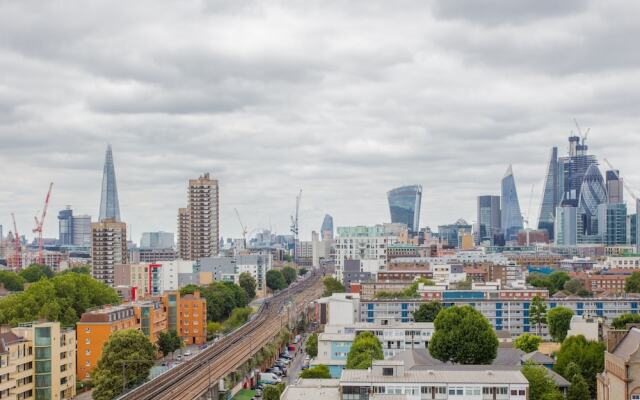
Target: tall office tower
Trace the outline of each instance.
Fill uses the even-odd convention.
[[[72,220],[73,240],[73,245],[75,246],[90,247],[92,240],[91,216],[87,215],[75,215]]]
[[[189,232],[190,260],[196,261],[204,257],[216,256],[219,252],[219,194],[218,181],[210,178],[208,172],[196,179],[189,180],[188,200],[189,222]]]
[[[588,236],[598,235],[598,229],[597,210],[599,205],[607,203],[607,193],[603,178],[596,164],[591,164],[584,176],[580,191],[578,204],[579,222],[579,226],[581,223],[581,228],[577,234],[586,236],[584,243],[589,243],[593,241],[593,238],[588,238]]]
[[[69,205],[66,209],[59,211],[58,215],[59,225],[59,233],[58,244],[62,246],[66,246],[73,245],[73,212]]]
[[[495,242],[495,237],[501,233],[501,221],[500,196],[489,195],[478,196],[477,203],[477,213],[478,235],[477,239],[478,243],[485,241],[489,241],[492,246]]]
[[[401,223],[406,224],[410,232],[414,233],[419,230],[419,222],[422,190],[422,186],[418,185],[406,186],[393,189],[387,193],[390,210],[391,220],[392,223]]]
[[[606,186],[608,197],[608,203],[612,204],[624,203],[623,194],[623,179],[619,175],[619,170],[609,170],[605,172],[606,180]]]
[[[597,208],[597,214],[598,222],[597,226],[598,230],[598,234],[601,238],[603,244],[612,246],[619,245],[625,245],[627,242],[627,208],[625,203],[602,203]]]
[[[140,248],[147,249],[170,249],[174,247],[174,234],[170,232],[164,232],[160,231],[158,232],[143,232],[141,237],[140,244]]]
[[[501,203],[502,207],[501,214],[501,225],[505,241],[510,241],[517,240],[517,235],[519,231],[523,229],[523,220],[519,204],[514,177],[511,164],[509,166],[501,183]]]
[[[109,144],[106,151],[103,173],[102,190],[99,217],[99,221],[111,219],[119,223],[120,217],[118,196],[112,150]]]
[[[189,260],[190,256],[189,235],[189,212],[187,208],[179,208],[178,213],[178,221],[177,219],[178,227],[177,254],[179,259],[185,260]]]
[[[321,228],[321,239],[324,240],[333,240],[334,232],[333,223],[333,219],[331,215],[327,214],[325,214]]]
[[[538,229],[543,229],[547,231],[551,240],[553,240],[554,230],[555,209],[560,201],[560,196],[558,176],[558,151],[557,147],[553,147],[550,156],[545,179],[543,195],[538,223]]]
[[[578,206],[578,198],[582,184],[583,179],[588,169],[592,165],[597,165],[597,160],[595,156],[587,154],[588,147],[582,139],[582,143],[577,135],[569,137],[569,155],[565,157],[560,158],[558,162],[558,177],[559,187],[562,192],[562,196],[560,201],[563,205],[574,206]]]
[[[636,199],[636,208],[635,229],[636,252],[636,254],[640,254],[640,203],[640,199]]]
[[[472,225],[468,224],[464,219],[458,219],[454,224],[446,225],[442,225],[438,226],[438,233],[441,241],[451,247],[455,248],[459,248],[462,242],[463,235],[464,236],[472,233]]]
[[[127,264],[127,247],[126,224],[112,218],[97,222],[92,224],[92,274],[94,278],[110,286],[113,286],[115,275],[115,266],[119,264]]]
[[[554,230],[555,244],[561,246],[575,246],[577,243],[578,220],[577,207],[569,206],[561,206],[556,207]]]

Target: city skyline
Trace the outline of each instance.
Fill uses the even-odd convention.
[[[499,10],[486,5],[466,9],[453,2],[434,2],[407,7],[313,4],[306,9],[265,6],[183,7],[181,12],[156,6],[159,15],[147,16],[148,5],[140,3],[127,13],[107,6],[77,19],[45,4],[34,16],[29,3],[0,6],[1,59],[5,61],[6,90],[0,106],[0,133],[4,174],[0,197],[0,222],[6,234],[12,228],[10,213],[15,211],[19,231],[31,238],[33,216],[42,206],[41,194],[50,180],[55,183],[43,236],[57,237],[56,213],[70,203],[76,213],[98,218],[104,150],[108,142],[113,145],[121,215],[135,241],[143,231],[177,232],[175,210],[183,205],[187,180],[208,170],[220,183],[220,233],[223,238],[242,236],[233,211],[237,207],[249,229],[273,226],[276,233],[287,234],[298,188],[305,190],[300,212],[300,238],[308,240],[326,213],[333,215],[335,226],[372,224],[389,220],[386,191],[409,183],[423,186],[421,226],[438,227],[460,219],[475,221],[477,195],[500,193],[499,179],[509,162],[516,168],[522,213],[537,220],[550,147],[558,146],[558,155],[566,155],[565,138],[575,129],[573,117],[591,131],[587,142],[598,159],[608,158],[630,186],[640,193],[640,174],[634,162],[638,131],[636,76],[640,64],[631,43],[605,44],[620,37],[636,37],[639,29],[633,18],[635,4],[570,2],[559,8],[537,8],[526,2]],[[147,40],[145,28],[170,39],[169,43]],[[501,21],[512,17],[528,37],[514,36],[514,27]],[[119,24],[119,35],[108,35],[99,26]],[[532,211],[526,210],[531,185],[535,184]],[[79,15],[88,10],[80,3],[74,8]],[[108,51],[120,48],[117,58]]]

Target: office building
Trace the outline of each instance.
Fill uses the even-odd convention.
[[[598,227],[597,210],[599,205],[607,203],[607,193],[603,178],[597,165],[591,164],[583,178],[578,203],[578,210],[579,216],[578,225],[579,229],[578,234],[578,240],[582,243],[602,243],[600,238],[594,240],[593,236],[598,236]]]
[[[602,243],[610,246],[623,245],[627,244],[627,211],[626,204],[622,203],[602,203],[597,208],[597,221],[598,235],[600,235],[602,239]]]
[[[555,244],[561,246],[576,246],[578,239],[578,218],[577,207],[571,206],[558,206],[556,209],[556,214],[554,226],[555,232],[554,231]]]
[[[118,195],[112,149],[109,144],[106,151],[103,175],[101,198],[99,217],[99,221],[112,220],[116,222],[120,222],[120,215]]]
[[[74,215],[72,220],[73,242],[73,246],[86,247],[90,247],[92,243],[92,239],[91,216],[87,215]]]
[[[504,240],[508,242],[517,240],[517,233],[523,229],[523,221],[518,198],[513,170],[510,164],[501,182],[501,225],[504,236]]]
[[[127,264],[127,239],[126,232],[127,228],[125,223],[107,219],[100,222],[92,223],[92,276],[96,279],[110,286],[114,286],[114,269],[117,264]]]
[[[225,281],[239,283],[239,276],[243,273],[248,273],[256,280],[256,294],[260,297],[266,295],[267,288],[266,283],[266,274],[272,268],[273,256],[268,253],[258,254],[238,255],[234,257],[219,256],[202,258],[199,264],[199,268],[197,272],[202,276],[209,273],[211,281]]]
[[[334,234],[333,219],[331,215],[327,214],[325,214],[320,231],[322,240],[333,240]]]
[[[409,232],[414,233],[419,230],[419,224],[422,190],[422,186],[418,185],[406,186],[393,189],[387,193],[392,223],[401,223],[407,225]]]
[[[624,203],[623,192],[623,178],[619,176],[619,170],[607,170],[605,174],[606,178],[606,191],[608,195],[608,202],[612,204]]]
[[[66,209],[59,211],[58,215],[59,227],[58,244],[62,246],[68,246],[73,245],[73,212],[69,206],[67,206]]]
[[[157,232],[143,232],[141,237],[140,244],[140,249],[170,249],[174,248],[174,234],[170,232],[164,232],[161,231]]]
[[[577,136],[569,136],[569,155],[558,159],[558,177],[559,187],[562,192],[562,196],[559,203],[566,206],[572,206],[577,207],[579,194],[582,186],[584,176],[591,165],[597,165],[597,161],[595,156],[587,154],[588,146]]]
[[[484,195],[477,198],[477,220],[478,226],[477,239],[477,243],[489,242],[492,246],[494,243],[495,237],[501,233],[501,221],[500,196]]]
[[[210,257],[218,255],[220,249],[219,230],[219,192],[218,181],[210,178],[209,173],[205,173],[198,178],[189,180],[188,195],[188,207],[180,208],[178,214],[178,252],[179,258],[197,261],[205,257]]]
[[[555,209],[558,205],[560,201],[560,192],[558,174],[558,148],[554,146],[551,151],[544,183],[543,194],[538,222],[538,229],[543,229],[547,231],[551,240],[553,240],[554,231]]]
[[[468,234],[472,234],[472,225],[468,224],[464,219],[458,219],[454,224],[446,225],[442,225],[438,226],[438,231],[442,244],[447,246],[451,248],[459,248],[462,241],[462,236]]]
[[[172,261],[176,259],[176,251],[171,248],[138,248],[137,251],[138,261],[145,263],[157,263],[163,261]],[[130,259],[131,262],[136,260]]]

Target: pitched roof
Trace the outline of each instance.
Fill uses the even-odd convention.
[[[630,356],[637,352],[640,346],[640,329],[634,327],[630,329],[624,337],[615,347],[612,352],[613,354],[626,360],[628,360]]]
[[[536,350],[536,351],[525,354],[521,357],[523,361],[528,361],[530,360],[539,364],[544,364],[542,365],[551,364],[555,364],[555,360],[547,355]]]

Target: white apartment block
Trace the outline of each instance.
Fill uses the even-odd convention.
[[[337,230],[338,237],[336,241],[336,277],[339,281],[343,281],[344,260],[371,260],[374,266],[372,269],[376,269],[374,273],[385,267],[387,258],[387,245],[397,243],[401,240],[398,234],[396,224],[388,224],[384,225],[343,227],[338,227]]]
[[[611,256],[607,257],[604,263],[605,268],[610,269],[624,269],[633,270],[640,269],[640,256]]]

